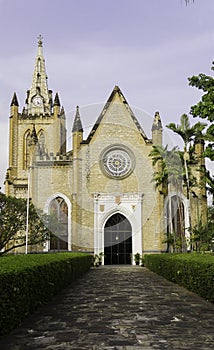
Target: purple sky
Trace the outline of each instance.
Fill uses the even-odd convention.
[[[8,139],[9,107],[14,90],[16,91],[22,111],[26,95],[26,90],[30,88],[37,48],[37,38],[40,33],[44,38],[44,50],[49,88],[59,92],[61,101],[67,113],[69,135],[75,106],[79,105],[83,123],[85,130],[93,124],[115,85],[119,85],[129,103],[146,133],[150,138],[151,120],[155,112],[159,110],[164,126],[172,121],[178,123],[181,115],[188,112],[191,105],[197,102],[202,94],[196,89],[188,86],[188,77],[202,72],[211,75],[210,67],[213,60],[214,38],[214,0],[197,0],[187,7],[184,0],[36,0],[0,0],[0,40],[1,44],[0,65],[0,138],[1,159],[0,170],[0,184],[3,190],[3,183],[8,162]],[[173,134],[167,131],[170,135],[164,137],[167,144],[169,136],[174,144],[178,141]]]

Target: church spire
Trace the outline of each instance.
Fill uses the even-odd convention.
[[[15,92],[14,93],[13,98],[12,99],[10,107],[11,105],[11,107],[14,106],[19,106],[17,96]]]
[[[45,64],[45,60],[43,54],[43,39],[41,35],[38,38],[38,45],[36,58],[35,63],[33,76],[32,81],[31,88],[29,91],[27,99],[28,111],[34,113],[34,108],[41,108],[40,112],[46,112],[51,109],[50,108],[50,98],[48,88],[46,70]]]
[[[60,101],[58,93],[56,93],[54,100],[54,106],[59,106],[60,108]]]
[[[77,106],[76,109],[76,113],[73,125],[72,131],[73,133],[76,132],[83,132],[83,129],[80,116],[79,110],[79,106]]]
[[[159,113],[160,112],[155,112],[155,114],[152,127],[152,140],[154,145],[157,145],[162,146],[162,133],[163,129],[161,119]]]

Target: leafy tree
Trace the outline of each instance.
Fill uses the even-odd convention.
[[[170,247],[172,247],[174,251],[186,251],[185,230],[183,226],[178,229],[175,226],[175,221],[178,214],[179,216],[179,221],[182,225],[183,217],[181,207],[181,202],[178,194],[182,191],[183,169],[180,153],[175,146],[172,150],[168,150],[168,146],[164,147],[160,146],[154,146],[149,156],[152,157],[153,165],[156,170],[153,175],[153,180],[159,191],[164,195],[165,199],[172,189],[176,191],[178,195],[176,198],[177,199],[172,202],[171,194],[168,198],[166,215],[167,225],[166,239],[163,243],[167,243],[167,251],[170,251]]]
[[[179,154],[176,146],[172,150],[168,150],[168,145],[164,147],[160,146],[153,146],[153,148],[149,155],[153,161],[153,166],[156,166],[156,170],[153,175],[153,180],[155,184],[159,189],[165,196],[168,194],[168,187],[171,182],[176,188],[177,188],[182,179],[182,170],[180,158]]]
[[[191,175],[190,167],[189,166],[193,159],[191,158],[192,146],[192,142],[200,140],[204,138],[202,132],[206,126],[204,123],[198,122],[192,126],[190,125],[189,118],[186,114],[183,114],[180,119],[180,124],[175,125],[175,123],[171,123],[167,125],[168,128],[177,134],[182,138],[184,144],[183,153],[183,157],[184,171],[185,175],[184,178],[184,182],[186,186],[188,208],[189,225],[190,237],[192,233],[191,216],[190,195],[192,182],[196,187],[195,181],[191,181],[193,179]]]
[[[0,193],[0,255],[4,254],[12,250],[26,245],[26,207],[27,205],[26,200],[12,197],[8,197],[2,193]],[[49,224],[48,216],[38,212],[32,203],[30,203],[29,208],[29,226],[28,245],[30,246],[44,243],[49,237],[49,229],[47,228]]]
[[[213,125],[214,119],[214,78],[201,73],[197,76],[193,76],[189,78],[189,85],[195,87],[204,92],[204,94],[201,99],[196,105],[192,106],[190,112],[193,117],[201,117],[199,118],[207,119],[210,123],[207,129],[206,134],[206,139],[208,142],[205,152],[205,156],[209,158],[212,162],[214,159],[214,123]],[[214,61],[212,64],[211,70],[214,70]]]
[[[188,211],[190,228],[191,230],[191,222],[190,201],[190,191],[191,187],[190,176],[191,178],[189,164],[192,160],[190,156],[191,154],[191,145],[192,141],[194,141],[200,138],[203,138],[202,132],[206,126],[206,124],[201,124],[203,123],[198,122],[192,126],[190,126],[189,117],[185,114],[183,114],[180,119],[180,126],[179,124],[175,125],[175,123],[171,123],[167,125],[167,129],[168,128],[177,134],[182,138],[184,145],[183,153],[184,173],[185,173],[184,182],[186,186],[187,193],[188,207]]]
[[[209,171],[206,171],[205,178],[204,176],[204,181],[205,181],[207,186],[207,190],[212,196],[213,206],[214,204],[214,176],[211,175]]]
[[[191,142],[201,138],[202,139],[203,137],[202,132],[206,126],[206,124],[198,122],[192,126],[190,126],[189,117],[185,114],[183,114],[180,119],[180,126],[179,124],[175,125],[175,123],[171,123],[167,125],[167,129],[168,128],[177,134],[181,137],[184,143],[183,156],[184,167],[185,173],[185,182],[187,190],[187,198],[189,201],[190,195],[190,176],[188,166],[188,164],[191,160],[190,156],[190,152]]]

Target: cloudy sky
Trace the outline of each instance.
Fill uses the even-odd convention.
[[[210,69],[214,56],[214,0],[197,0],[187,7],[184,0],[40,0],[0,0],[0,40],[1,44],[0,65],[0,183],[3,190],[3,183],[8,162],[8,139],[9,107],[14,90],[16,91],[21,111],[23,107],[26,95],[26,90],[30,88],[37,48],[37,38],[40,33],[44,39],[44,50],[49,88],[59,92],[61,101],[67,113],[69,134],[75,106],[79,105],[85,130],[93,124],[115,85],[119,85],[126,98],[149,137],[152,118],[155,111],[159,111],[164,125],[173,121],[178,124],[181,114],[189,112],[190,106],[199,101],[201,94],[197,89],[188,86],[188,77],[201,73],[212,74]],[[175,144],[177,140],[172,133],[165,137],[166,143],[168,136]]]

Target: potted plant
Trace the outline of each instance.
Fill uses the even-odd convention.
[[[104,255],[104,253],[102,252],[101,253],[100,252],[98,257],[99,261],[99,265],[102,265],[102,258]]]
[[[93,257],[94,266],[97,267],[99,267],[99,255],[95,254]]]
[[[93,257],[93,262],[94,266],[99,267],[101,264],[102,266],[102,258],[104,255],[104,254],[102,251],[101,253],[97,254],[96,253]]]
[[[134,253],[134,260],[136,265],[139,265],[141,260],[141,256],[140,253],[136,253],[135,255]]]

